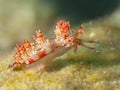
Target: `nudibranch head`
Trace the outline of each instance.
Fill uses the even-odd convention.
[[[70,29],[70,23],[62,20],[58,22],[56,26],[56,29],[54,31],[56,36],[55,40],[57,44],[67,47],[70,47],[74,45],[74,40],[75,42],[76,37],[82,35],[83,31],[83,25],[80,25],[80,26],[77,32],[75,33],[71,32]]]
[[[58,54],[61,53],[62,52],[56,52],[57,49],[58,51],[58,49],[63,47],[68,48],[72,48],[74,46],[78,45],[79,41],[80,42],[77,38],[77,36],[81,35],[83,32],[83,26],[81,25],[78,30],[74,35],[73,32],[70,31],[70,23],[62,20],[58,22],[56,26],[56,29],[54,30],[56,37],[51,39],[46,39],[45,35],[41,32],[41,30],[36,31],[36,35],[32,37],[36,41],[32,42],[32,43],[27,40],[23,40],[23,44],[22,45],[18,44],[17,43],[16,47],[17,45],[16,50],[14,57],[14,62],[11,66],[14,70],[14,68],[24,66],[24,67],[29,65],[35,62],[41,61],[42,63],[42,64],[46,64],[46,61],[48,64],[49,60],[44,60],[44,63],[43,63],[41,59],[48,56],[48,54],[52,54],[53,55],[55,54],[54,53],[58,53],[56,54],[55,55],[55,56],[51,56],[51,57],[55,57],[57,56],[56,55],[60,55]]]

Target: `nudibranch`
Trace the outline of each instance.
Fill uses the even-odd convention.
[[[36,41],[32,42],[32,43],[27,40],[23,40],[23,44],[17,44],[16,47],[16,51],[14,55],[14,61],[12,65],[9,66],[12,68],[12,69],[24,67],[25,68],[32,68],[36,67],[43,68],[49,64],[55,58],[62,55],[63,54],[73,48],[75,48],[74,49],[76,53],[77,48],[79,45],[84,46],[88,48],[93,49],[93,48],[86,46],[83,42],[83,40],[78,38],[79,35],[80,37],[83,33],[83,25],[81,24],[78,29],[76,33],[75,33],[72,31],[70,31],[70,23],[66,21],[60,20],[57,24],[55,29],[54,32],[56,36],[55,38],[47,39],[46,38],[44,34],[43,34],[41,30],[36,31],[36,35],[32,38]]]

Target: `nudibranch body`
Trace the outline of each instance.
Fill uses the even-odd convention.
[[[81,45],[86,47],[88,47],[83,44],[82,40],[77,38],[78,36],[82,35],[83,31],[83,25],[79,25],[81,26],[79,27],[77,32],[75,33],[74,34],[71,30],[70,32],[70,26],[69,22],[67,22],[62,20],[57,23],[56,28],[54,31],[56,36],[55,38],[48,39],[47,40],[45,36],[41,31],[41,30],[36,31],[36,36],[33,36],[33,38],[35,41],[31,43],[27,40],[23,40],[23,44],[22,45],[18,44],[15,46],[17,46],[15,55],[14,56],[14,62],[10,67],[13,69],[20,67],[30,68],[33,67],[37,66],[37,65],[42,67],[43,68],[49,64],[53,59],[63,54],[72,48],[77,49],[78,45]]]

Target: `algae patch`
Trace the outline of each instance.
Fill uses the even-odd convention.
[[[55,60],[48,66],[44,69],[36,72],[34,71],[28,70],[12,71],[7,68],[10,62],[11,63],[12,62],[12,58],[10,55],[7,57],[1,60],[0,61],[0,89],[3,90],[82,90],[80,89],[89,90],[95,90],[100,89],[98,90],[103,90],[107,89],[107,90],[116,88],[116,89],[120,88],[120,63],[117,64],[113,63],[111,65],[111,62],[118,62],[116,61],[109,60],[109,62],[105,59],[101,59],[101,61],[98,59],[96,61],[94,60],[95,58],[93,58],[87,54],[85,55],[80,52],[78,52],[82,54],[79,57],[79,54],[76,62],[75,58],[73,53],[73,57],[70,57],[69,54],[71,54],[72,51],[69,52],[63,56]],[[98,58],[100,58],[102,56],[96,55],[97,57]],[[90,52],[92,51],[87,51]],[[98,64],[99,62],[99,66]]]

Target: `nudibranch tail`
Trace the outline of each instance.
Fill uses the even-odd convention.
[[[55,58],[62,55],[63,54],[69,50],[73,48],[75,48],[76,51],[78,46],[83,46],[88,48],[92,48],[85,45],[82,39],[78,39],[78,36],[81,36],[83,33],[83,25],[81,24],[78,29],[76,33],[74,33],[71,31],[70,30],[70,23],[62,20],[60,20],[57,24],[55,30],[54,30],[56,37],[51,39],[47,39],[41,30],[36,31],[36,35],[33,36],[34,42],[31,43],[31,42],[27,40],[23,40],[23,44],[17,44],[16,47],[16,51],[14,57],[14,62],[10,67],[13,69],[22,67],[27,68],[32,68],[38,66],[46,66]]]

